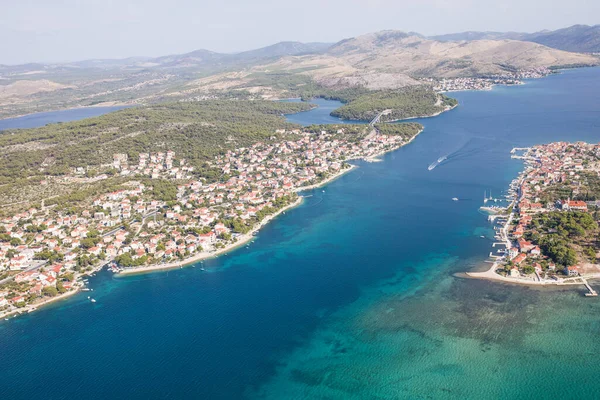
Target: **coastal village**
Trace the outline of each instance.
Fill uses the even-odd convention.
[[[435,92],[447,92],[471,90],[490,90],[496,85],[522,85],[524,79],[538,79],[549,75],[553,72],[545,67],[540,67],[531,69],[502,74],[503,75],[495,75],[488,77],[478,77],[446,78],[437,79],[429,78],[423,80],[432,85]]]
[[[598,254],[598,210],[600,195],[600,144],[558,142],[524,149],[513,149],[513,158],[522,158],[526,164],[526,170],[512,183],[508,198],[512,201],[508,207],[481,207],[493,213],[489,219],[499,218],[503,223],[497,228],[497,237],[502,255],[492,257],[496,259],[490,271],[483,273],[468,273],[473,276],[486,275],[491,278],[495,275],[515,282],[545,284],[552,283],[564,284],[569,283],[588,285],[591,295],[596,295],[584,278],[600,277],[600,265],[597,260]],[[523,155],[518,155],[518,151],[524,151]]]
[[[85,278],[107,265],[116,273],[128,273],[176,267],[216,255],[251,239],[253,233],[272,217],[302,200],[295,192],[321,184],[350,169],[347,160],[373,157],[398,148],[412,139],[396,135],[383,135],[374,130],[360,135],[348,132],[341,126],[332,131],[308,132],[301,130],[276,132],[293,137],[288,140],[263,143],[228,151],[212,160],[211,165],[223,172],[219,181],[210,183],[192,178],[194,169],[172,151],[139,154],[137,160],[132,160],[125,154],[113,154],[112,165],[119,175],[133,177],[123,189],[103,194],[89,200],[79,213],[57,205],[30,209],[0,221],[0,317],[32,311],[42,304],[86,289]],[[85,169],[75,169],[67,179],[84,179]],[[151,178],[152,186],[138,181],[142,177]]]

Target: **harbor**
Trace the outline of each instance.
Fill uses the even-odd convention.
[[[531,155],[531,148],[519,147],[511,149],[511,158],[524,160],[526,168],[510,184],[504,199],[493,198],[491,191],[484,193],[483,203],[494,202],[508,202],[507,206],[481,206],[480,210],[489,214],[487,219],[493,226],[495,233],[492,247],[495,251],[489,252],[489,258],[492,265],[486,272],[470,272],[466,274],[471,277],[497,280],[514,283],[542,285],[582,285],[587,289],[586,297],[597,297],[597,293],[583,276],[561,278],[553,273],[549,278],[546,272],[542,271],[537,263],[532,274],[526,276],[519,272],[518,268],[513,266],[513,259],[518,259],[519,264],[523,258],[523,250],[521,242],[511,234],[510,230],[514,223],[523,217],[523,203],[528,201],[524,195],[523,188],[528,175],[533,169],[533,165],[539,163],[539,158]],[[600,274],[587,275],[587,278],[599,278]],[[512,266],[508,274],[504,266]]]

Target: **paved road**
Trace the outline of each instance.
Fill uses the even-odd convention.
[[[372,126],[379,122],[381,116],[386,115],[392,112],[392,110],[391,109],[387,109],[382,111],[368,124],[371,126]]]

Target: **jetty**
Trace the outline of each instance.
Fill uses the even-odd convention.
[[[589,292],[584,295],[590,297],[594,297],[598,296],[598,294],[589,284],[585,278],[583,278],[582,281],[585,286],[588,290]]]

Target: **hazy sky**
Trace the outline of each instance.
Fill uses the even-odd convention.
[[[528,31],[560,28],[579,23],[592,25],[600,23],[600,0],[493,0],[293,0],[87,0],[0,0],[0,63],[7,64],[80,60],[94,58],[121,58],[131,56],[154,56],[185,52],[202,48],[223,52],[231,52],[256,48],[286,40],[331,42],[369,32],[386,29],[414,31],[429,35],[471,30]]]

